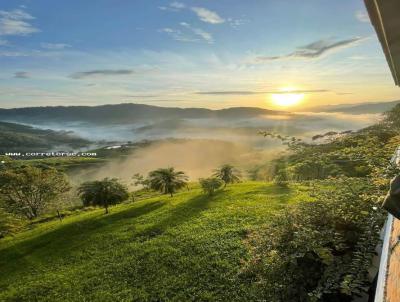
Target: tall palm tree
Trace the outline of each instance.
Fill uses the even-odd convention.
[[[149,173],[148,179],[150,184],[151,189],[159,191],[164,194],[168,194],[172,197],[175,192],[180,189],[187,185],[188,178],[186,174],[182,171],[176,171],[171,167],[169,168],[161,168],[153,171]]]
[[[238,170],[233,166],[229,164],[224,164],[219,168],[215,170],[213,176],[218,178],[224,181],[224,186],[225,188],[227,184],[233,183],[241,181],[240,180],[241,175],[239,170]]]

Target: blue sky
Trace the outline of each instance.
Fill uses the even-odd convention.
[[[0,8],[0,107],[12,107],[58,105],[90,105],[129,102],[166,106],[219,108],[237,106],[277,107],[271,100],[271,94],[279,94],[282,89],[291,89],[305,96],[300,106],[394,100],[400,98],[399,89],[395,88],[382,52],[361,0],[250,0],[246,1],[232,0],[167,1],[123,0],[63,1],[45,0],[1,0]]]

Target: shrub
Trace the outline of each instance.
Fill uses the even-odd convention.
[[[293,206],[260,229],[252,233],[247,240],[251,253],[251,257],[247,264],[243,275],[252,280],[258,289],[262,291],[267,301],[350,301],[355,296],[365,291],[370,285],[368,278],[368,272],[376,245],[379,241],[379,232],[383,224],[384,216],[377,208],[375,204],[380,194],[373,186],[362,180],[346,179],[336,183],[328,183],[328,185],[335,185],[335,189],[321,192],[317,195],[317,200],[313,202],[302,202]]]
[[[212,177],[212,178],[199,179],[199,182],[204,192],[209,195],[213,195],[217,189],[218,190],[224,183],[221,179],[215,178]]]

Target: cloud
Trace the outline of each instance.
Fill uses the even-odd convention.
[[[188,9],[195,13],[200,20],[206,23],[213,24],[219,24],[227,22],[234,28],[236,28],[246,22],[246,20],[229,18],[226,20],[217,14],[218,13],[202,7],[188,7],[183,3],[175,1],[176,2],[172,2],[167,6],[160,6],[159,9],[166,11],[178,12],[184,9]]]
[[[178,29],[168,28],[163,28],[159,30],[159,32],[164,33],[165,33],[170,36],[170,37],[176,41],[185,42],[195,42],[199,41],[198,39],[193,37],[189,36]]]
[[[132,74],[135,72],[133,70],[127,69],[105,69],[101,70],[93,70],[81,72],[77,72],[70,75],[70,78],[77,79],[89,78],[93,77],[106,76],[112,76],[127,75]]]
[[[42,43],[40,44],[42,48],[53,50],[59,50],[69,48],[71,47],[71,45],[62,43]]]
[[[31,34],[40,31],[32,25],[27,21],[35,19],[35,18],[23,10],[21,9],[14,9],[16,10],[6,11],[0,10],[0,36],[7,36],[5,35],[14,36],[23,36]]]
[[[6,40],[2,39],[0,39],[0,46],[5,46],[9,44],[10,43]]]
[[[277,94],[298,93],[321,93],[330,92],[330,90],[322,89],[315,89],[313,90],[301,90],[281,91],[208,91],[196,92],[196,94],[201,95],[248,95],[267,94]]]
[[[194,28],[189,24],[185,22],[181,22],[180,25],[187,28],[193,32],[193,33],[201,38],[208,43],[212,44],[214,41],[212,34],[205,31],[199,28]]]
[[[214,41],[212,34],[205,31],[199,28],[195,28],[193,27],[189,24],[185,22],[181,22],[180,24],[182,27],[186,29],[186,31],[183,31],[179,29],[167,28],[160,29],[159,31],[167,34],[175,40],[177,41],[184,42],[197,42],[204,41],[210,44],[212,44]]]
[[[249,22],[248,20],[244,19],[238,19],[228,18],[227,21],[232,28],[236,29],[245,24]]]
[[[30,78],[30,74],[29,73],[24,71],[19,71],[21,72],[15,72],[14,77],[15,78],[21,79],[25,79]]]
[[[215,12],[201,7],[192,7],[191,10],[198,16],[201,21],[212,24],[220,24],[225,22],[226,21]]]
[[[262,94],[266,92],[247,91],[204,91],[202,92],[196,92],[196,94],[201,95],[247,95]]]
[[[180,2],[174,1],[175,2],[171,2],[168,6],[160,6],[159,9],[162,10],[168,11],[177,12],[187,7],[186,6],[186,5]]]
[[[177,9],[182,9],[186,7],[185,4],[184,4],[180,2],[175,1],[171,3],[170,2],[170,7]]]
[[[355,16],[358,21],[365,23],[370,22],[369,16],[367,12],[359,10],[360,11],[356,11]]]
[[[121,97],[132,98],[156,98],[160,96],[158,95],[121,95]]]
[[[299,47],[293,52],[289,54],[280,56],[260,56],[255,59],[259,62],[279,60],[288,59],[312,59],[319,58],[325,55],[347,48],[355,46],[362,41],[366,39],[362,37],[354,37],[354,38],[333,42],[329,40],[319,40],[304,46]]]
[[[27,57],[31,55],[28,53],[16,51],[0,51],[0,57]]]

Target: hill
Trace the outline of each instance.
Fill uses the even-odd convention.
[[[0,153],[11,152],[47,152],[52,149],[58,147],[66,147],[71,149],[84,147],[88,145],[89,141],[86,140],[73,135],[69,132],[65,131],[57,131],[40,129],[29,126],[6,122],[0,122]]]
[[[256,300],[249,287],[237,276],[242,260],[246,258],[247,252],[243,240],[249,230],[267,221],[269,217],[289,204],[309,198],[303,187],[281,188],[275,185],[257,182],[234,184],[213,197],[206,196],[197,188],[182,192],[173,197],[159,196],[113,207],[109,215],[105,215],[102,209],[94,210],[65,218],[63,222],[55,221],[40,224],[34,229],[0,241],[0,301],[170,301],[247,301]]]
[[[7,121],[41,124],[56,122],[83,122],[99,124],[119,124],[130,123],[149,120],[184,119],[217,118],[246,118],[255,117],[263,115],[270,115],[281,114],[281,112],[259,108],[249,107],[240,107],[215,110],[200,108],[174,108],[162,107],[139,104],[126,103],[125,104],[94,106],[74,106],[42,107],[33,107],[6,109],[0,109],[0,120]]]
[[[400,104],[400,99],[399,101],[383,102],[364,103],[355,105],[353,104],[329,105],[331,106],[321,106],[308,108],[301,111],[322,112],[338,112],[350,114],[378,114],[383,113],[392,109],[398,104]]]

